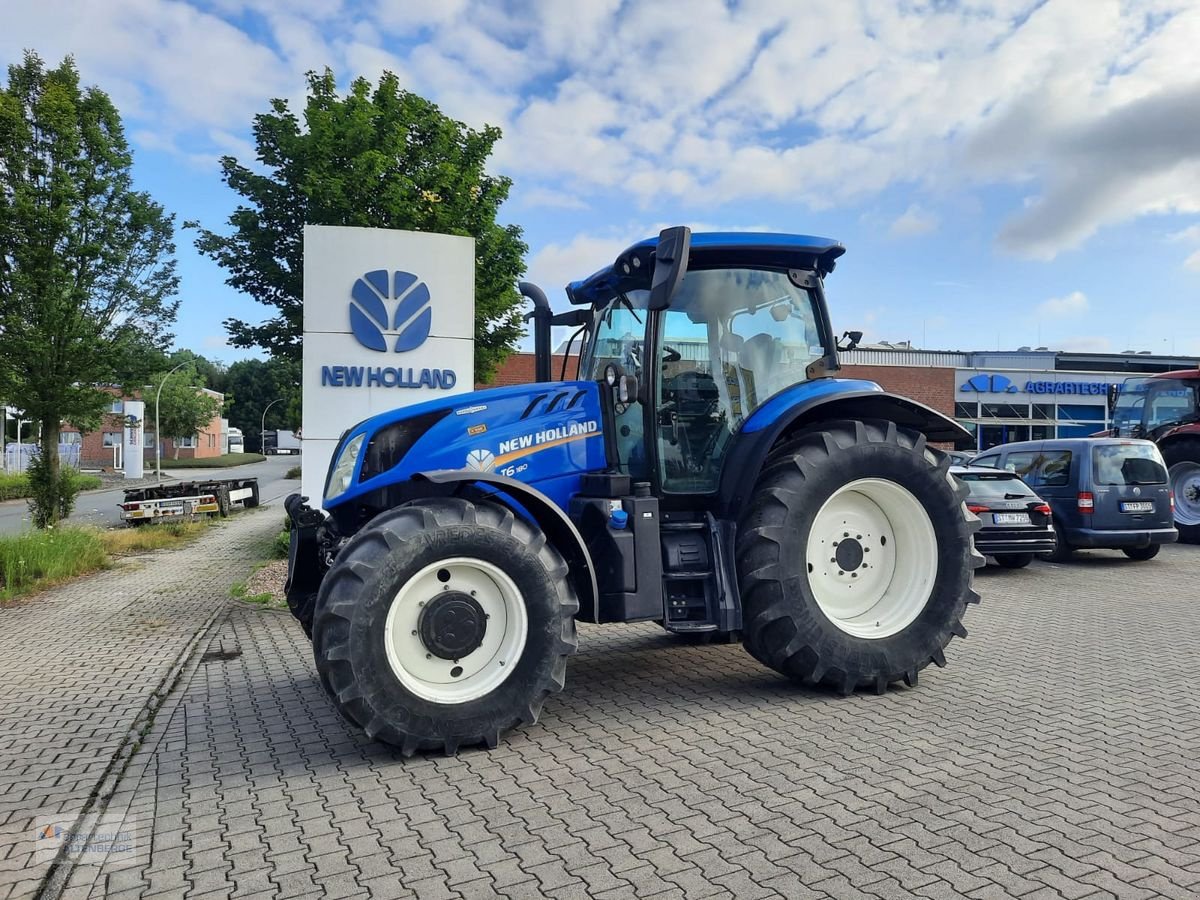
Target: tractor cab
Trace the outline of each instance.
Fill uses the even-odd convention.
[[[1113,436],[1157,439],[1171,429],[1200,421],[1200,373],[1185,372],[1124,379],[1115,395],[1112,412]]]
[[[580,379],[597,381],[613,389],[615,469],[637,481],[652,482],[663,494],[708,494],[717,490],[732,437],[753,413],[785,389],[837,372],[837,355],[821,282],[845,249],[835,241],[807,236],[740,233],[686,235],[686,229],[671,229],[662,236],[631,246],[609,267],[567,287],[571,302],[588,307],[553,318],[551,322],[578,323],[584,335],[578,366]]]

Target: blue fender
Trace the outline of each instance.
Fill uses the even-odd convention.
[[[957,422],[934,409],[911,399],[883,391],[877,384],[868,381],[830,378],[806,382],[784,390],[759,407],[742,423],[725,462],[719,492],[719,507],[723,515],[736,518],[745,507],[767,456],[775,445],[797,431],[828,421],[873,419],[894,422],[899,426],[921,432],[929,441],[946,442],[959,446],[974,443],[974,436]]]

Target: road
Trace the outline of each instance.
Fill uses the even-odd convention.
[[[262,504],[278,502],[291,493],[299,490],[299,479],[284,479],[286,471],[299,463],[299,456],[271,456],[263,462],[229,468],[169,470],[165,473],[177,479],[205,479],[243,477],[255,477],[259,478],[260,496]],[[73,524],[82,524],[109,527],[120,523],[118,505],[123,499],[123,489],[118,488],[82,493],[77,499],[75,510],[69,520]],[[28,506],[25,499],[0,503],[0,534],[12,534],[31,528]]]

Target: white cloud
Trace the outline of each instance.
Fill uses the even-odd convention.
[[[1047,299],[1038,306],[1036,311],[1038,315],[1058,318],[1078,315],[1088,311],[1089,303],[1085,294],[1079,291],[1075,291],[1062,297]]]
[[[520,177],[526,188],[579,197],[614,195],[650,209],[681,199],[702,215],[737,200],[786,197],[817,210],[858,200],[897,185],[934,196],[979,184],[1022,184],[1029,199],[998,231],[999,245],[1008,252],[1046,260],[1085,241],[1100,228],[1144,215],[1200,212],[1200,93],[1192,63],[1200,37],[1200,6],[1187,0],[981,0],[965,4],[816,3],[779,0],[567,3],[533,0],[511,6],[476,0],[368,0],[363,6],[317,0],[215,0],[202,9],[179,0],[112,0],[103,4],[47,0],[6,10],[0,55],[15,60],[24,46],[38,47],[52,62],[74,51],[87,83],[99,83],[112,93],[134,131],[199,160],[225,152],[272,96],[303,97],[303,70],[328,64],[343,78],[391,69],[409,86],[473,126],[496,123],[506,131],[492,166]],[[915,204],[891,226],[896,236],[924,233],[937,223],[931,212]]]
[[[1186,269],[1193,271],[1200,272],[1200,249],[1190,254],[1185,260],[1183,264]]]
[[[889,234],[894,237],[911,237],[930,233],[938,227],[939,221],[936,215],[926,211],[916,204],[911,204],[906,211],[893,221],[889,229]]]

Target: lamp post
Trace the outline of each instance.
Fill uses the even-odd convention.
[[[282,402],[283,398],[277,398],[266,405],[263,411],[261,424],[260,427],[260,453],[265,456],[265,420],[267,412],[275,403]]]
[[[160,382],[156,393],[155,414],[155,455],[156,465],[155,470],[157,482],[161,483],[161,438],[159,422],[159,404],[162,388],[169,376],[179,369],[189,364],[192,361],[186,361],[177,365],[168,372]]]

